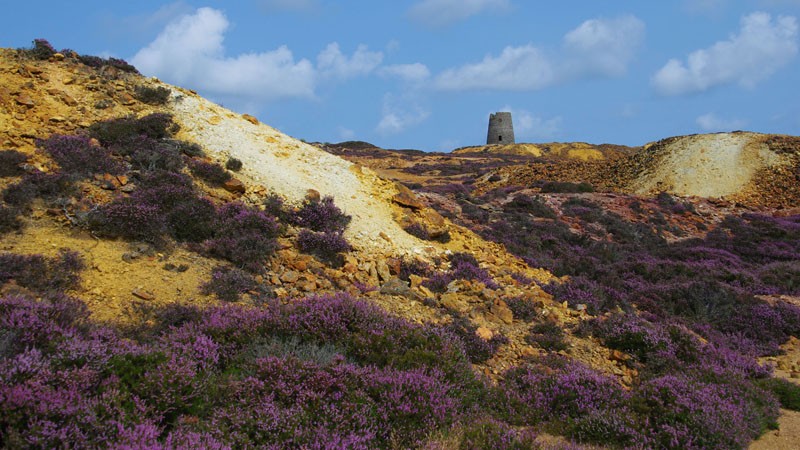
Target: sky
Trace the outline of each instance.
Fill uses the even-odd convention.
[[[498,111],[512,111],[517,142],[580,142],[638,145],[676,135],[738,130],[800,135],[800,61],[798,57],[800,0],[567,0],[542,2],[526,0],[416,0],[374,1],[360,0],[124,1],[0,1],[8,4],[0,20],[0,47],[29,47],[34,38],[47,38],[56,49],[68,48],[84,54],[125,58],[144,74],[190,89],[234,111],[253,114],[263,122],[305,141],[332,142],[363,140],[385,148],[443,151],[485,143],[489,114]]]

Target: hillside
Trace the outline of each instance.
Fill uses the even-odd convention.
[[[105,445],[132,448],[449,448],[742,447],[777,425],[780,407],[797,411],[800,389],[790,382],[800,377],[799,219],[792,180],[798,154],[794,138],[752,134],[673,138],[638,149],[610,145],[558,144],[460,150],[452,154],[383,150],[363,142],[311,145],[215,104],[188,90],[143,77],[124,61],[83,56],[37,43],[32,50],[0,49],[0,440],[8,448],[92,448]],[[713,190],[700,181],[717,174]],[[717,176],[744,165],[734,177]]]
[[[582,143],[520,144],[505,146],[472,147],[455,150],[453,154],[464,155],[524,155],[530,157],[530,162],[498,171],[508,185],[529,185],[539,180],[555,178],[564,181],[589,182],[600,190],[641,195],[654,195],[661,192],[684,196],[724,199],[753,207],[790,208],[800,204],[800,141],[799,137],[744,132],[672,137],[636,148],[607,145],[594,145]]]

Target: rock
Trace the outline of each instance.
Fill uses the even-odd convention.
[[[390,258],[386,260],[386,264],[388,265],[390,272],[394,275],[399,275],[400,271],[401,271],[402,261],[400,258]]]
[[[380,294],[391,295],[396,295],[413,298],[415,296],[413,292],[407,283],[400,279],[396,277],[389,278],[381,287],[380,290]]]
[[[65,59],[65,55],[59,52],[52,55],[52,59],[55,61],[62,61]]]
[[[128,93],[123,93],[120,97],[120,102],[122,105],[129,106],[135,104],[136,102],[135,98]]]
[[[496,316],[499,320],[506,324],[512,324],[513,320],[513,313],[503,300],[496,300],[490,308],[490,312]]]
[[[295,283],[300,278],[300,274],[298,272],[294,271],[288,271],[281,275],[280,280],[285,283]]]
[[[241,181],[235,178],[231,178],[231,179],[225,182],[223,186],[224,189],[229,192],[242,194],[246,192],[246,188],[245,184]]]
[[[247,114],[243,114],[242,117],[242,118],[251,123],[255,125],[259,124],[259,123],[258,119],[251,115]]]
[[[28,72],[32,74],[41,74],[44,70],[36,66],[30,65],[26,65],[22,68]]]
[[[29,95],[25,93],[21,93],[16,97],[15,101],[20,105],[32,107],[35,106],[35,102],[33,100]]]
[[[402,206],[408,207],[414,209],[423,209],[425,206],[410,189],[396,182],[396,186],[399,192],[392,197],[392,201]]]
[[[64,79],[63,84],[66,85],[70,85],[75,83],[76,79],[73,77],[68,77]]]
[[[631,357],[623,352],[619,350],[612,350],[612,352],[609,359],[613,361],[624,362],[626,361]]]
[[[475,332],[477,336],[484,340],[489,341],[494,335],[494,333],[489,329],[485,327],[478,327]]]
[[[391,276],[389,268],[385,260],[381,260],[377,262],[377,272],[380,280],[384,281],[388,281]]]
[[[60,98],[62,102],[69,106],[73,107],[78,105],[78,102],[72,97],[65,93],[60,94]]]
[[[54,117],[50,117],[49,121],[55,123],[61,123],[66,121],[67,119],[61,116],[52,116]]]
[[[311,202],[318,202],[321,200],[321,196],[320,192],[314,189],[307,189],[305,199]]]
[[[412,274],[409,275],[409,280],[412,288],[416,288],[419,287],[424,280],[424,278],[418,275]]]
[[[445,308],[462,313],[465,313],[469,311],[470,307],[466,301],[459,295],[455,293],[445,293],[440,297],[440,302]]]
[[[151,292],[140,289],[136,288],[138,289],[135,289],[131,292],[134,296],[143,300],[151,301],[155,299],[155,295]]]

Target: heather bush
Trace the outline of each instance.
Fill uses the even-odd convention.
[[[556,352],[565,350],[569,347],[565,341],[565,334],[562,328],[557,324],[549,322],[544,322],[531,326],[529,333],[525,338],[526,342],[537,345],[541,348],[549,351]]]
[[[193,185],[191,178],[186,175],[162,170],[147,171],[140,176],[137,183],[139,188],[132,193],[129,198],[116,202],[126,202],[153,210],[158,217],[157,221],[165,226],[164,232],[179,241],[201,242],[213,236],[217,217],[217,209],[210,200],[200,197]]]
[[[757,277],[763,287],[761,290],[763,294],[780,293],[790,295],[800,295],[800,261],[796,260],[792,261],[780,261],[764,265],[757,273]]]
[[[422,277],[428,276],[431,272],[431,268],[429,264],[417,258],[403,258],[400,262],[400,270],[398,276],[402,281],[410,281],[410,275],[414,275]]]
[[[161,448],[298,447],[320,448],[333,445],[354,448],[414,447],[421,444],[430,433],[442,432],[462,420],[469,409],[464,389],[481,388],[458,346],[453,347],[444,334],[391,317],[377,308],[340,295],[310,298],[290,306],[249,309],[225,306],[202,311],[185,307],[157,316],[171,324],[156,324],[146,344],[119,339],[112,331],[81,322],[88,314],[80,303],[32,301],[15,297],[0,298],[0,323],[7,334],[0,366],[0,404],[0,446],[70,447],[157,447]],[[338,354],[344,352],[357,363],[349,362]]]
[[[643,414],[642,429],[651,447],[683,449],[718,448],[745,448],[749,442],[759,436],[768,428],[775,428],[778,414],[778,402],[771,394],[740,378],[731,375],[711,378],[688,373],[662,376],[645,381],[634,392],[633,404],[637,411]]]
[[[34,39],[32,43],[32,47],[28,49],[21,49],[20,51],[26,55],[34,59],[41,60],[47,60],[54,55],[56,51],[53,47],[47,40],[43,39]]]
[[[615,379],[600,374],[578,363],[564,359],[552,357],[537,361],[532,365],[522,366],[511,369],[504,374],[504,380],[497,393],[495,403],[499,415],[512,424],[525,425],[535,425],[545,422],[554,429],[586,442],[613,444],[620,446],[632,445],[640,439],[636,430],[636,419],[628,406],[630,396]]]
[[[479,267],[479,263],[472,254],[462,252],[452,253],[449,258],[450,262],[450,269],[448,274],[451,279],[475,280],[480,282],[490,289],[495,289],[500,288],[485,269]]]
[[[256,283],[251,275],[241,270],[224,266],[217,266],[212,270],[211,279],[201,285],[201,292],[207,295],[214,294],[219,299],[228,302],[235,302],[240,299],[240,295],[256,288]]]
[[[155,87],[140,85],[135,87],[134,92],[134,97],[141,102],[152,105],[162,105],[166,103],[169,98],[171,91],[169,88],[159,86]]]
[[[289,214],[285,206],[283,197],[275,193],[269,193],[264,199],[262,203],[265,212],[275,218],[282,223],[289,222]]]
[[[23,175],[25,172],[21,165],[28,161],[28,156],[15,150],[0,150],[0,177],[8,177]]]
[[[38,147],[48,153],[59,165],[63,172],[81,176],[86,176],[98,173],[105,173],[118,174],[124,172],[124,166],[119,162],[113,159],[109,151],[102,147],[93,145],[88,137],[80,136],[70,136],[54,135],[45,140],[38,140],[36,143]]]
[[[404,231],[422,240],[430,240],[430,235],[426,227],[419,223],[415,222],[405,227],[404,226]]]
[[[422,283],[422,285],[429,289],[431,292],[438,293],[442,293],[446,292],[450,283],[454,280],[449,272],[437,272],[429,275]]]
[[[110,57],[105,60],[105,65],[115,68],[123,72],[131,73],[135,74],[139,74],[138,70],[132,65],[123,59]]]
[[[246,365],[267,357],[294,358],[304,361],[308,361],[320,366],[328,366],[346,360],[344,347],[328,343],[305,342],[296,336],[286,337],[276,336],[258,337],[240,353],[241,364]]]
[[[189,168],[192,174],[212,185],[219,186],[230,180],[232,178],[225,168],[216,163],[193,159],[189,163]]]
[[[757,385],[763,389],[772,393],[779,400],[781,407],[787,409],[795,411],[800,411],[800,386],[788,380],[780,378],[765,378],[757,381]]]
[[[303,228],[299,233],[297,237],[297,241],[298,247],[301,252],[312,254],[326,261],[333,263],[338,262],[339,254],[353,249],[344,237],[341,232],[314,232]]]
[[[103,146],[108,147],[128,141],[133,138],[143,135],[153,139],[160,140],[168,137],[177,131],[177,125],[172,120],[172,116],[164,113],[154,113],[138,118],[131,116],[94,123],[88,129],[89,136],[97,139]]]
[[[146,171],[161,170],[173,172],[179,172],[184,166],[184,162],[180,152],[175,146],[168,142],[160,141],[149,137],[145,135],[140,135],[118,142],[111,146],[112,151],[122,154],[128,154],[133,168]]]
[[[56,257],[46,257],[39,254],[25,255],[10,253],[0,253],[0,285],[13,280],[19,285],[37,292],[59,292],[77,287],[80,281],[80,272],[84,267],[84,262],[80,255],[73,251],[61,250]]]
[[[266,357],[258,360],[256,374],[233,384],[231,401],[228,406],[215,411],[212,417],[214,428],[225,434],[234,441],[260,443],[291,443],[300,447],[319,448],[331,446],[350,448],[372,448],[388,446],[390,442],[406,447],[418,444],[430,430],[444,428],[459,419],[458,402],[451,396],[451,386],[429,375],[420,372],[360,367],[345,363],[323,366],[293,358]]]
[[[181,140],[173,139],[166,139],[165,142],[173,146],[179,152],[189,157],[205,157],[205,153],[200,145],[195,143]]]
[[[507,305],[512,311],[514,318],[529,322],[537,318],[539,313],[537,310],[533,300],[527,297],[521,296],[506,298],[504,300]]]
[[[340,232],[344,231],[351,220],[351,216],[347,215],[336,206],[332,197],[327,196],[318,201],[309,199],[304,202],[299,209],[291,214],[290,221],[297,226],[306,228],[318,232]]]
[[[177,203],[167,212],[166,219],[170,235],[179,241],[196,242],[201,242],[212,237],[215,232],[214,226],[217,216],[217,209],[211,201],[205,198],[191,197],[187,197]]]
[[[517,430],[502,422],[489,418],[483,418],[465,424],[457,431],[460,433],[458,447],[443,446],[441,447],[431,444],[424,446],[424,450],[444,450],[454,448],[461,450],[491,449],[496,450],[527,450],[543,448],[536,441],[536,434],[531,430]]]
[[[229,157],[225,164],[225,168],[232,171],[236,172],[240,171],[243,166],[243,165],[242,161],[234,157]]]
[[[12,231],[16,231],[22,229],[24,223],[18,219],[19,213],[17,209],[0,204],[0,235]]]
[[[594,192],[594,188],[590,183],[586,182],[573,183],[573,182],[548,181],[541,184],[540,189],[542,193],[589,193]]]
[[[167,232],[167,223],[159,207],[144,203],[133,197],[123,197],[104,205],[100,205],[89,214],[88,221],[90,228],[104,235],[111,237],[119,237],[130,240],[140,240],[161,245]]]
[[[347,356],[362,364],[372,364],[381,367],[390,366],[399,369],[417,369],[424,368],[440,370],[450,382],[475,380],[461,347],[450,340],[445,332],[434,328],[414,325],[389,315],[377,307],[354,299],[345,293],[331,295],[313,296],[290,306],[276,332],[288,333],[318,342],[332,342],[344,346],[347,351]]]
[[[263,264],[268,257],[272,255],[277,248],[276,238],[281,234],[281,227],[274,218],[261,211],[250,208],[241,203],[234,202],[224,205],[219,209],[214,226],[215,232],[214,237],[205,241],[204,245],[207,252],[212,255],[227,260],[244,269],[257,272],[263,270]]]
[[[27,208],[37,198],[42,198],[46,200],[53,200],[57,198],[69,197],[75,193],[76,189],[71,179],[68,175],[59,173],[44,173],[39,171],[27,174],[18,182],[7,187],[3,193],[3,198],[6,203],[13,206],[21,208]]]
[[[495,333],[490,340],[485,340],[477,335],[477,327],[471,323],[469,319],[460,315],[456,315],[449,324],[445,326],[446,330],[461,340],[470,362],[477,364],[484,362],[493,357],[500,346],[509,343],[508,339],[500,333]]]
[[[557,217],[554,210],[548,206],[546,204],[542,198],[538,196],[533,196],[533,197],[522,194],[518,194],[513,197],[511,201],[504,205],[504,210],[508,212],[519,213],[529,213],[536,217],[549,218],[554,219]]]

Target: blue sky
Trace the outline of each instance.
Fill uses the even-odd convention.
[[[578,141],[635,145],[675,135],[740,129],[800,135],[800,64],[798,60],[800,0],[641,0],[536,2],[519,0],[408,0],[392,2],[312,0],[180,1],[142,1],[14,2],[0,20],[0,46],[23,48],[39,37],[48,39],[56,48],[72,48],[80,53],[122,57],[135,64],[142,73],[191,89],[233,110],[250,113],[290,135],[310,141],[365,140],[386,148],[413,148],[439,152],[484,143],[489,113],[511,110],[518,142]]]

